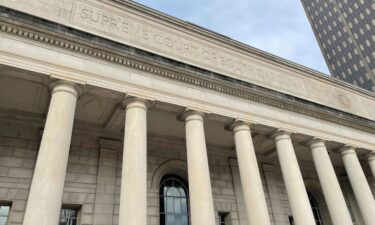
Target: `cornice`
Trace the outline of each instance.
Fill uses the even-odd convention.
[[[284,94],[231,78],[226,77],[219,74],[211,73],[207,76],[208,71],[197,68],[193,70],[191,66],[183,69],[174,67],[173,65],[159,61],[162,57],[155,55],[155,59],[150,60],[154,55],[138,50],[132,54],[109,48],[105,48],[99,45],[94,45],[88,41],[86,42],[81,39],[70,39],[68,35],[36,28],[17,22],[6,19],[0,19],[0,32],[3,32],[43,44],[91,57],[152,74],[161,77],[191,85],[224,94],[272,106],[277,108],[294,112],[308,116],[361,130],[375,134],[375,123],[369,120],[307,101],[296,97]],[[140,52],[142,54],[136,55]]]

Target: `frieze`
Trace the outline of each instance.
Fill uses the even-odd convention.
[[[278,71],[259,66],[250,59],[237,56],[221,50],[217,48],[181,35],[176,34],[161,27],[150,25],[146,22],[133,18],[128,15],[107,9],[86,1],[78,0],[72,17],[72,23],[89,30],[94,30],[108,36],[114,37],[136,45],[146,46],[150,49],[159,54],[163,52],[168,56],[172,55],[180,59],[182,58],[198,65],[203,63],[205,68],[209,67],[211,70],[223,72],[223,70],[226,75],[267,86],[271,86],[278,90],[283,90],[290,93],[305,96],[306,90],[303,80],[283,74]]]

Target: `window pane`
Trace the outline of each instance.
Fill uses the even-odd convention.
[[[180,193],[178,189],[174,187],[173,187],[169,189],[167,193],[167,196],[178,197],[180,196]]]
[[[187,201],[188,196],[187,189],[183,182],[174,176],[168,176],[167,178],[163,178],[161,183],[159,192],[160,196],[160,225],[189,225],[189,220],[188,199]]]
[[[76,209],[72,209],[64,208],[61,210],[60,225],[77,225],[78,215],[78,210]]]
[[[186,193],[184,189],[181,187],[179,188],[181,195],[181,197],[186,197]]]
[[[175,225],[180,225],[182,222],[182,215],[176,215],[175,218]]]
[[[8,217],[10,210],[10,206],[8,205],[0,205],[0,225],[6,225],[7,223]]]
[[[182,214],[188,214],[187,203],[187,199],[185,198],[181,198],[181,210]]]
[[[1,206],[0,209],[0,216],[3,216],[8,217],[10,206]]]
[[[73,220],[72,218],[69,225],[76,225],[77,224],[77,220],[75,217]]]
[[[0,225],[6,225],[7,221],[7,217],[0,217]]]
[[[166,185],[163,189],[163,196],[167,196],[168,187]]]
[[[174,198],[174,210],[175,214],[181,214],[181,199],[179,198]]]
[[[186,215],[185,214],[182,218],[182,220],[181,225],[188,225],[188,216]]]
[[[174,216],[172,213],[171,215],[167,215],[166,218],[166,225],[174,225]]]
[[[166,199],[167,211],[166,209],[167,213],[174,213],[173,198],[171,197],[167,197]]]

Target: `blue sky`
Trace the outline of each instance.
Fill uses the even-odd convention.
[[[275,0],[207,0],[135,0],[137,2],[170,15],[206,28],[252,46],[311,68],[324,73],[329,74],[329,72],[305,13],[300,0],[283,0],[279,1]]]

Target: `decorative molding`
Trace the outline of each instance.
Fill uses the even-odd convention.
[[[98,59],[150,73],[158,76],[177,81],[182,82],[198,87],[256,102],[272,106],[277,108],[294,112],[315,118],[327,121],[349,127],[365,131],[371,133],[375,133],[375,124],[371,124],[370,120],[360,118],[356,116],[313,103],[307,104],[309,101],[297,102],[295,97],[289,97],[287,96],[282,99],[283,96],[270,96],[274,91],[270,91],[268,95],[264,92],[255,88],[254,90],[244,85],[239,85],[230,81],[222,80],[216,80],[200,76],[196,73],[189,73],[186,71],[178,72],[172,68],[163,68],[167,66],[160,64],[157,66],[151,63],[141,62],[140,60],[132,59],[135,56],[124,56],[119,53],[109,52],[112,50],[105,51],[95,47],[78,43],[59,37],[33,30],[17,25],[10,24],[0,20],[0,32],[3,32],[34,41]],[[343,114],[347,114],[345,119],[341,118]],[[326,112],[321,112],[324,107]]]

